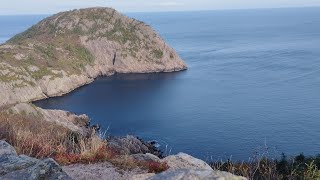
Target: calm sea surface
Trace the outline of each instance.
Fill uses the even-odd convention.
[[[65,96],[41,101],[35,104],[45,108],[63,109],[78,113],[86,113],[92,118],[92,122],[100,124],[109,134],[116,135],[133,134],[147,140],[157,140],[167,154],[182,151],[204,159],[209,157],[215,159],[231,157],[238,160],[245,159],[266,145],[275,155],[284,152],[290,155],[298,153],[315,154],[320,152],[320,8],[303,8],[301,9],[278,9],[164,13],[136,13],[128,15],[146,22],[154,27],[177,51],[190,67],[187,71],[175,73],[117,75],[110,77],[102,78]],[[43,16],[0,16],[0,41],[2,42],[40,20]]]

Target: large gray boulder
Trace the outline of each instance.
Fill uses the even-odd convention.
[[[180,154],[169,156],[163,159],[162,158],[162,162],[166,162],[170,168],[171,169],[195,169],[208,170],[212,170],[212,168],[205,162],[199,159],[193,157],[187,154],[183,153],[178,153]]]
[[[246,178],[234,175],[230,173],[226,172],[218,171],[214,170],[205,162],[201,160],[184,153],[178,153],[180,154],[168,156],[160,161],[167,163],[170,169],[166,171],[159,174],[146,174],[136,175],[131,178],[134,180],[245,180]]]
[[[40,160],[23,155],[18,156],[14,148],[4,141],[0,141],[0,180],[36,180],[40,179],[51,180],[67,180],[71,179],[54,160],[50,158],[42,160]]]
[[[185,169],[179,169],[177,170],[169,170],[154,176],[147,178],[147,180],[246,180],[246,178],[238,176],[236,176],[230,173],[218,171],[208,170]]]

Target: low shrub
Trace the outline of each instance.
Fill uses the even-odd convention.
[[[169,165],[168,167],[167,163],[154,162],[150,161],[152,162],[147,162],[148,172],[149,173],[160,173],[169,169]]]
[[[320,170],[317,168],[320,167],[320,155],[311,157],[306,157],[302,154],[291,158],[287,158],[283,153],[282,158],[278,159],[269,158],[265,155],[261,156],[256,156],[252,158],[246,162],[233,162],[229,160],[225,162],[221,161],[211,162],[210,164],[213,169],[217,170],[226,171],[237,175],[246,177],[251,180],[255,179],[270,180],[306,180],[320,179]]]

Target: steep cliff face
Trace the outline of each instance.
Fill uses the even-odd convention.
[[[115,73],[136,73],[167,72],[178,71],[186,69],[186,65],[172,48],[167,44],[163,40],[151,27],[137,20],[125,16],[110,8],[90,8],[59,13],[43,20],[26,31],[17,35],[4,44],[0,46],[0,107],[2,107],[20,102],[26,102],[67,93],[82,85],[92,82],[97,76],[106,75],[111,75]]]

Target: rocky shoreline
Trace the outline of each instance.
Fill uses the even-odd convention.
[[[40,160],[23,155],[18,156],[13,147],[4,141],[0,141],[0,178],[8,180],[20,179],[35,180],[41,179],[56,180],[56,179],[63,180],[75,179],[80,180],[90,179],[94,180],[103,179],[117,179],[146,180],[169,179],[169,180],[198,179],[210,179],[243,180],[247,178],[236,176],[226,172],[214,171],[209,165],[202,161],[186,154],[182,153],[161,159],[151,154],[135,154],[136,158],[142,158],[144,159],[151,158],[156,161],[169,163],[168,164],[170,168],[169,170],[159,174],[149,173],[147,171],[139,169],[129,170],[122,170],[107,162],[86,165],[84,164],[76,164],[62,167],[59,165],[51,158]]]
[[[97,127],[90,126],[90,118],[86,115],[76,115],[67,111],[42,109],[31,104],[32,101],[63,95],[92,82],[99,76],[110,76],[116,73],[148,73],[182,71],[188,68],[176,52],[148,25],[123,15],[111,8],[89,8],[59,13],[45,19],[22,33],[17,35],[4,44],[0,45],[0,162],[0,179],[124,179],[142,180],[147,179],[245,179],[231,174],[213,170],[209,165],[198,159],[183,153],[162,158],[162,153],[150,143],[141,140],[134,136],[118,137],[108,137],[107,141],[96,135]],[[62,167],[55,161],[59,161],[66,165]],[[12,146],[6,142],[10,142]]]

